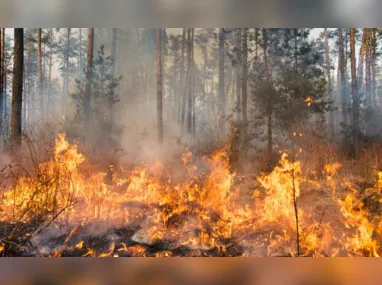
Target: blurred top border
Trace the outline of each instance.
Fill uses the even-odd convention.
[[[119,28],[138,27],[169,27],[173,28],[182,27],[303,27],[329,27],[376,27],[381,26],[382,22],[380,15],[382,1],[376,0],[271,0],[264,1],[224,0],[0,0],[1,5],[0,16],[1,27],[40,27],[44,28],[55,27],[115,27]]]

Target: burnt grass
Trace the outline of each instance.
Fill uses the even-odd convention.
[[[49,238],[42,237],[36,245],[31,241],[26,242],[14,240],[10,244],[6,239],[7,233],[9,234],[13,225],[7,225],[3,223],[0,225],[1,229],[0,242],[4,245],[4,249],[0,256],[7,257],[80,257],[84,256],[97,257],[103,253],[110,253],[107,257],[113,257],[116,253],[120,257],[145,257],[168,256],[193,257],[229,257],[242,256],[244,252],[243,248],[236,243],[231,239],[227,239],[219,240],[219,244],[223,245],[225,249],[215,247],[207,250],[197,249],[192,249],[186,246],[182,246],[174,247],[172,242],[168,240],[156,240],[152,244],[148,244],[137,242],[132,239],[133,236],[140,228],[111,228],[101,234],[86,234],[87,228],[95,225],[88,225],[83,227],[76,233],[71,235],[68,241],[69,233],[64,234]],[[84,241],[82,247],[76,247],[80,241]],[[110,246],[113,241],[115,244],[110,252]],[[28,228],[25,224],[24,230]],[[134,249],[140,249],[135,252]]]

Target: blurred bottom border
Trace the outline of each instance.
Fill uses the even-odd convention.
[[[249,258],[125,258],[110,258],[106,259],[94,258],[53,258],[49,259],[33,258],[1,258],[0,263],[1,284],[113,284],[180,284],[184,285],[191,284],[281,284],[285,285],[334,284],[382,284],[382,275],[378,272],[382,267],[382,261],[378,258]]]

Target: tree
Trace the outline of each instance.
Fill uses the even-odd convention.
[[[225,33],[224,28],[220,28],[219,31],[219,131],[218,129],[219,136],[224,136],[225,132],[225,123],[224,123],[226,112],[226,105],[225,84],[225,70],[224,66],[225,48]]]
[[[79,49],[78,66],[78,76],[79,78],[82,71],[82,63],[81,65],[82,61],[82,28],[79,28]]]
[[[86,77],[86,83],[85,96],[83,101],[84,119],[84,120],[85,129],[88,133],[89,129],[88,127],[90,123],[90,111],[91,93],[92,85],[91,83],[93,74],[92,73],[93,62],[94,42],[94,28],[89,28],[88,31],[88,51],[87,56]]]
[[[114,78],[115,76],[116,55],[117,39],[117,28],[113,28],[112,33],[112,41],[111,56],[113,60],[113,63],[111,73],[111,77]],[[113,100],[109,100],[109,117],[112,124],[113,121],[113,107],[114,103]],[[112,98],[114,97],[114,94],[111,95],[113,96],[109,96]],[[114,93],[114,88],[113,91]],[[112,128],[112,125],[111,126]]]
[[[328,97],[329,101],[332,101],[333,100],[332,91],[331,72],[330,71],[331,67],[329,55],[329,49],[328,32],[326,27],[324,30],[325,45],[326,63],[326,69],[328,81]],[[329,111],[329,132],[330,136],[333,136],[334,134],[334,123],[333,112],[331,111]]]
[[[3,49],[3,43],[1,40],[0,49],[0,138],[2,137],[3,133],[3,127],[4,107],[4,100],[3,83],[4,75],[3,77],[4,69],[4,61],[3,56],[4,58]],[[0,37],[2,40],[2,32],[0,28]]]
[[[192,85],[192,47],[191,32],[191,28],[188,28],[187,35],[187,47],[188,45],[187,52],[188,63],[187,66],[187,117],[187,129],[188,135],[191,135],[192,131]]]
[[[272,152],[273,148],[272,143],[272,119],[273,107],[272,96],[269,96],[267,110],[268,124],[267,122],[268,132],[267,154],[268,169],[269,168],[270,170],[272,163]],[[267,87],[269,91],[272,89],[269,68],[268,64],[267,47],[267,43],[268,39],[267,36],[267,32],[265,28],[263,28],[263,45],[264,61],[264,65],[266,80]]]
[[[196,94],[195,90],[196,80],[196,72],[194,54],[194,36],[195,30],[196,29],[192,28],[191,45],[191,56],[192,68],[191,77],[192,75],[191,81],[192,91],[191,89],[192,103],[192,135],[194,139],[196,135],[196,110],[195,106],[196,102]]]
[[[180,122],[182,130],[183,131],[185,117],[186,97],[185,79],[185,59],[184,61],[185,56],[185,52],[186,34],[186,28],[183,28],[182,37],[182,44],[181,59],[180,80],[180,94],[181,98],[180,117]]]
[[[52,97],[52,75],[53,55],[53,49],[54,45],[53,40],[53,28],[51,28],[49,34],[49,57],[48,80],[48,85],[47,104],[47,109],[48,119],[50,119],[51,110],[50,110],[52,103],[51,105]]]
[[[44,107],[43,88],[43,83],[42,64],[42,56],[41,52],[42,48],[42,42],[41,44],[42,38],[42,29],[40,28],[38,28],[37,42],[38,48],[38,84],[39,96],[40,108],[41,118],[44,118]]]
[[[348,112],[348,108],[347,103],[348,102],[347,95],[346,81],[345,70],[345,58],[344,54],[343,35],[342,28],[339,28],[338,31],[339,52],[339,69],[340,73],[341,89],[341,97],[342,117],[342,121],[344,125],[347,125],[348,121],[348,117],[347,116]]]
[[[156,32],[156,65],[157,87],[157,120],[158,138],[158,142],[159,144],[163,144],[163,120],[162,99],[163,101],[162,94],[162,69],[161,48],[161,29],[157,27]]]
[[[241,88],[242,92],[242,111],[241,109],[242,115],[243,127],[244,141],[246,140],[247,128],[247,89],[248,65],[247,61],[248,55],[248,46],[247,42],[248,34],[248,28],[244,28],[243,31],[243,51],[242,60],[243,58],[242,67],[242,84]]]
[[[242,118],[241,109],[242,111],[242,100],[241,87],[242,83],[241,76],[242,70],[240,70],[240,69],[242,62],[242,55],[241,57],[242,49],[242,30],[243,29],[239,28],[236,31],[236,59],[234,65],[235,67],[236,77],[236,120],[239,124],[241,122]]]
[[[14,151],[21,146],[22,117],[22,104],[23,82],[23,75],[24,53],[24,30],[21,28],[14,28],[14,59],[13,74],[12,97],[12,103],[11,126],[11,140],[12,148]]]
[[[353,110],[353,138],[354,142],[355,154],[357,155],[359,147],[359,101],[357,91],[356,65],[355,58],[355,28],[350,28],[350,46],[351,68],[351,84],[352,88]]]

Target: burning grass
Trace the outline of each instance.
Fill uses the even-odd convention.
[[[343,164],[336,161],[323,165],[320,175],[313,175],[304,169],[303,162],[284,153],[279,163],[270,174],[260,173],[253,178],[240,176],[230,170],[228,146],[207,156],[195,157],[188,148],[179,159],[171,164],[156,163],[138,166],[131,169],[124,166],[111,166],[107,172],[98,171],[98,167],[90,165],[76,147],[67,141],[63,133],[57,138],[51,159],[36,164],[33,173],[18,171],[6,186],[1,199],[0,218],[0,254],[7,256],[87,256],[100,257],[153,256],[163,257],[178,256],[381,256],[380,240],[382,223],[379,211],[381,202],[382,174],[377,171],[369,186],[362,190],[352,179],[340,175]],[[15,173],[8,169],[7,173]]]

